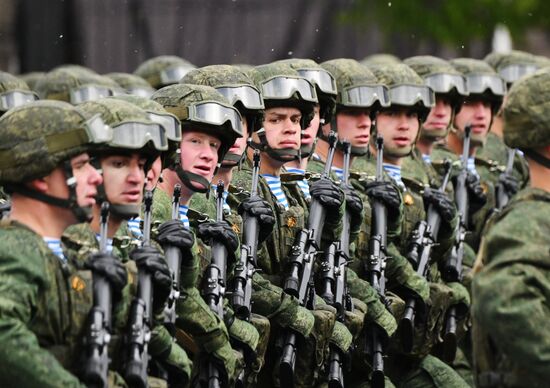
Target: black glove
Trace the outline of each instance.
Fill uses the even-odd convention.
[[[134,249],[130,254],[130,258],[135,261],[138,270],[147,272],[152,275],[153,291],[153,311],[158,312],[163,309],[172,289],[172,279],[170,270],[161,252],[155,246],[147,246]]]
[[[94,275],[99,275],[104,277],[111,285],[114,295],[120,295],[122,289],[126,286],[128,277],[126,269],[120,260],[112,254],[106,253],[95,253],[90,255],[84,266],[92,271]]]
[[[469,198],[469,212],[471,216],[485,205],[487,201],[487,197],[480,183],[480,178],[468,171],[466,182],[466,186],[468,190]]]
[[[234,255],[235,252],[239,245],[239,241],[237,236],[231,227],[227,222],[223,221],[218,222],[210,221],[203,223],[199,224],[197,234],[203,241],[208,242],[212,239],[220,242],[224,244],[228,251],[229,255]]]
[[[350,217],[350,224],[358,230],[360,226],[362,221],[363,201],[352,187],[347,185],[343,185],[342,189],[345,195],[346,205],[346,209],[349,213]]]
[[[179,248],[182,253],[182,262],[187,263],[193,260],[193,255],[191,250],[195,242],[195,237],[192,231],[186,228],[180,220],[169,220],[159,226],[156,241],[163,246],[163,250],[167,246],[174,246]]]
[[[519,190],[519,182],[517,178],[511,175],[507,174],[501,174],[498,181],[502,186],[509,197],[511,197],[516,194]]]
[[[338,186],[338,185],[329,179],[323,178],[316,181],[310,185],[310,193],[312,197],[317,200],[326,208],[328,212],[338,212],[340,207],[344,200],[344,195],[342,191]]]
[[[257,217],[260,229],[259,232],[259,243],[263,242],[272,232],[275,222],[275,218],[272,210],[268,203],[261,198],[256,196],[257,197],[250,197],[246,199],[239,205],[238,210],[239,214],[251,217]]]
[[[386,207],[388,211],[388,217],[392,219],[399,217],[399,211],[401,203],[401,197],[399,191],[396,186],[389,182],[383,181],[382,182],[376,181],[372,181],[365,184],[365,188],[368,196],[372,199],[378,200],[382,202]]]
[[[449,221],[453,219],[456,215],[456,207],[453,201],[443,192],[428,187],[425,190],[423,196],[424,203],[426,208],[430,204],[434,206],[435,210],[439,213],[443,221]]]

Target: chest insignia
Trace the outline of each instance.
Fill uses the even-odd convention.
[[[86,288],[86,284],[84,280],[78,276],[77,277],[76,275],[72,277],[70,284],[72,289],[78,292],[80,292],[82,291]]]

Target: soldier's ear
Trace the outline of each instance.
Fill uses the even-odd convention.
[[[48,188],[50,184],[49,179],[47,179],[51,176],[49,176],[37,179],[31,181],[26,184],[28,188],[32,189],[32,190],[44,193],[48,191]]]

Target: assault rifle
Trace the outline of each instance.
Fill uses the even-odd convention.
[[[342,221],[343,226],[339,241],[335,241],[328,247],[324,261],[321,266],[322,278],[322,291],[320,296],[324,299],[326,303],[336,308],[337,312],[337,320],[343,323],[345,320],[345,311],[351,311],[353,308],[351,297],[347,291],[346,282],[346,267],[349,261],[350,215],[348,209],[344,213]],[[344,356],[339,349],[331,346],[329,357],[329,369],[328,382],[329,388],[344,388],[344,377],[343,370]],[[349,186],[349,173],[351,157],[351,144],[346,141],[342,142],[344,158],[342,185]]]
[[[386,264],[387,230],[387,209],[384,203],[375,199],[372,205],[372,228],[371,237],[369,243],[369,256],[365,263],[365,271],[369,282],[383,300],[385,299],[385,281],[384,272]],[[367,328],[366,333],[367,337],[366,346],[366,352],[372,359],[372,387],[377,388],[385,386],[382,333],[375,325]],[[377,137],[376,181],[383,182],[383,138]]]
[[[426,219],[419,222],[413,232],[406,257],[419,275],[425,278],[429,277],[429,267],[432,248],[436,245],[441,221],[441,216],[431,203],[428,207]],[[399,326],[399,333],[403,347],[405,352],[412,352],[416,312],[416,299],[410,298],[407,302],[405,307],[404,314]],[[447,160],[445,163],[445,175],[439,191],[444,192],[449,180],[450,175],[452,168],[451,162]]]
[[[89,323],[86,340],[86,358],[84,364],[84,369],[83,380],[87,386],[101,388],[108,386],[108,371],[110,360],[108,354],[108,346],[110,341],[111,331],[112,289],[110,284],[104,276],[94,273],[93,276],[93,288],[94,306],[90,312]],[[99,247],[99,253],[106,253],[109,210],[109,202],[103,202],[101,208]]]
[[[501,174],[500,178],[500,182],[496,185],[495,189],[496,201],[496,208],[500,210],[500,209],[504,208],[509,201],[510,200],[510,196],[506,189],[506,188],[502,182],[502,180],[512,175],[513,166],[515,157],[516,151],[515,149],[508,149],[507,159],[507,163],[505,171]]]
[[[163,248],[166,261],[170,269],[172,277],[172,289],[166,306],[164,312],[164,323],[172,335],[173,337],[176,332],[175,321],[176,323],[176,303],[180,294],[180,277],[182,257],[181,251],[178,247],[167,244]],[[173,220],[179,220],[179,202],[181,194],[181,186],[176,184],[173,191],[172,212],[171,216]]]
[[[313,269],[315,259],[320,249],[321,236],[326,214],[326,210],[318,200],[313,199],[310,206],[307,228],[300,231],[291,250],[289,257],[289,273],[284,282],[284,291],[297,298],[301,306],[314,310],[315,290],[314,286]],[[282,353],[279,362],[279,369],[281,386],[290,388],[294,386],[294,369],[296,360],[297,344],[297,334],[288,330],[283,333]],[[337,136],[332,131],[329,136],[329,151],[323,174],[320,179],[328,179],[330,173],[335,151]]]
[[[246,321],[250,320],[251,306],[252,278],[256,267],[257,250],[259,230],[259,223],[257,217],[246,215],[243,224],[243,241],[239,260],[235,268],[235,272],[231,294],[231,300],[236,316]],[[260,151],[255,149],[253,159],[252,182],[250,197],[254,198],[258,197],[259,168],[260,168]]]
[[[469,200],[467,184],[468,171],[467,164],[470,148],[470,141],[471,125],[465,126],[465,133],[463,143],[463,152],[461,162],[461,170],[456,179],[455,190],[455,202],[457,206],[459,221],[457,227],[455,243],[450,252],[443,266],[441,273],[442,277],[445,282],[459,282],[462,277],[462,265],[464,254],[464,241],[466,236],[468,224]],[[457,346],[456,332],[457,328],[457,311],[456,306],[452,306],[447,310],[443,343],[443,357],[445,361],[451,361],[455,358]]]
[[[128,341],[129,354],[125,370],[125,380],[130,387],[146,388],[148,386],[147,379],[147,372],[149,359],[148,348],[148,344],[151,336],[152,320],[152,311],[153,291],[151,274],[143,270],[139,270],[138,275],[138,290],[137,297],[134,299],[130,315],[130,333]],[[146,191],[144,198],[143,239],[142,246],[150,246],[151,222],[153,195],[151,191]]]

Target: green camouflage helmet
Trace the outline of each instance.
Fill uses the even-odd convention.
[[[248,128],[253,131],[258,130],[261,126],[263,119],[264,102],[262,97],[251,78],[243,71],[234,66],[228,65],[211,65],[205,67],[194,69],[187,73],[179,82],[185,84],[206,85],[214,88],[226,98],[240,112],[243,118],[247,118]]]
[[[60,70],[68,70],[74,72],[78,74],[87,75],[97,75],[99,74],[92,69],[82,65],[72,64],[63,64],[51,69],[51,71]]]
[[[532,74],[518,80],[511,88],[504,104],[503,111],[504,124],[503,131],[505,143],[512,148],[528,149],[550,145],[550,68],[545,68],[539,70]]]
[[[32,92],[24,81],[6,72],[0,72],[0,115],[12,108],[23,105],[27,103],[32,102],[38,99],[37,95],[33,92]]]
[[[242,137],[242,119],[239,113],[224,96],[211,87],[202,85],[175,84],[163,88],[157,91],[151,96],[152,100],[158,102],[167,111],[173,114],[180,120],[183,133],[187,130],[194,130],[206,132],[220,139],[222,143],[218,153],[220,162],[238,137]]]
[[[422,56],[416,56],[405,59],[404,63],[414,70],[435,93],[437,95],[442,95],[450,99],[455,112],[459,110],[463,103],[464,97],[468,95],[466,80],[463,75],[459,72],[447,61],[433,56],[426,55]]]
[[[426,85],[421,77],[411,68],[405,64],[401,63],[399,64],[371,66],[370,68],[380,83],[384,84],[389,90],[389,98],[391,106],[395,105],[413,107],[418,113],[420,121],[424,121],[432,108],[435,104],[435,95],[431,88]]]
[[[46,73],[44,72],[28,72],[30,73],[25,73],[18,76],[18,78],[19,78],[25,82],[30,89],[30,90],[35,91],[37,82],[43,77],[44,77]]]
[[[387,53],[376,53],[378,54],[373,54],[366,57],[360,61],[361,64],[366,66],[379,65],[394,64],[401,63],[401,60],[397,56]]]
[[[145,61],[134,71],[134,74],[139,76],[146,80],[153,88],[158,89],[164,86],[175,84],[189,71],[195,68],[191,63],[177,56],[167,55],[158,56]]]
[[[117,83],[117,84],[129,94],[143,97],[148,98],[153,94],[155,90],[149,85],[149,83],[142,78],[136,75],[128,73],[117,72],[109,73],[104,75]]]
[[[154,101],[147,98],[133,95],[119,95],[112,98],[132,103],[145,111],[149,114],[150,119],[162,125],[165,130],[168,143],[168,150],[162,154],[163,160],[163,166],[167,166],[171,163],[167,159],[178,150],[181,139],[181,125],[179,119],[173,114],[166,111],[162,105]]]
[[[318,103],[317,94],[313,85],[287,64],[279,63],[271,63],[255,67],[250,73],[250,75],[263,97],[266,109],[276,107],[294,107],[300,110],[302,114],[302,129],[307,128],[314,115],[314,108]]]
[[[73,104],[78,104],[82,102],[105,97],[112,96],[120,92],[120,88],[117,83],[106,77],[94,74],[87,74],[78,70],[62,69],[58,69],[48,73],[37,83],[36,88],[37,92],[41,98],[69,102]]]
[[[315,86],[320,106],[320,116],[323,124],[331,121],[335,110],[336,104],[337,90],[336,81],[331,73],[324,69],[314,61],[310,59],[303,59],[293,58],[279,61],[276,63],[284,63],[289,65],[299,73],[303,77]]]
[[[496,113],[502,103],[503,98],[506,93],[506,83],[493,69],[490,65],[483,61],[469,58],[457,58],[450,61],[451,65],[458,71],[462,73],[466,79],[468,92],[470,97],[480,98],[491,103],[493,113]]]
[[[376,110],[383,106],[389,106],[388,90],[385,85],[382,85],[370,70],[353,59],[341,58],[331,60],[321,63],[322,67],[334,76],[337,86],[338,93],[336,103],[336,112],[343,107],[349,107],[372,108],[371,111],[373,117]]]
[[[112,130],[98,116],[90,118],[85,113],[69,104],[57,101],[37,101],[12,109],[0,118],[0,136],[2,140],[0,147],[0,183],[4,185],[19,184],[43,177],[50,173],[63,162],[75,156],[88,151],[95,145],[112,140]]]
[[[523,76],[535,72],[540,66],[536,57],[529,53],[515,50],[502,57],[495,69],[502,78],[506,81],[509,86]]]

